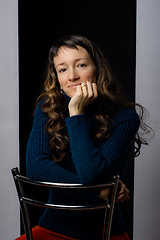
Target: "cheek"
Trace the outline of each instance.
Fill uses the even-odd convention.
[[[86,74],[86,80],[90,82],[96,82],[96,71],[92,71],[88,72],[88,74]]]
[[[58,81],[61,87],[62,87],[62,89],[65,84],[65,79],[63,77],[59,77],[58,75]]]

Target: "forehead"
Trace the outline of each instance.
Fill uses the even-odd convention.
[[[62,62],[71,60],[71,59],[75,60],[74,59],[84,58],[88,58],[86,59],[90,58],[90,56],[86,49],[80,46],[75,46],[78,48],[70,48],[65,46],[61,46],[63,47],[60,47],[57,54],[54,58],[55,59],[53,59],[55,63],[58,63],[62,61]]]

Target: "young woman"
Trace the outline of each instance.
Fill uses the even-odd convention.
[[[82,36],[74,35],[59,40],[50,48],[47,73],[44,85],[44,91],[39,97],[35,112],[33,126],[28,142],[27,151],[27,176],[36,180],[69,183],[93,184],[104,183],[114,175],[120,175],[121,180],[124,178],[127,162],[131,154],[138,155],[142,141],[137,133],[140,123],[140,118],[135,110],[135,104],[128,103],[124,98],[119,84],[113,76],[109,65],[98,47],[93,42]],[[47,209],[40,219],[38,225],[33,230],[34,239],[68,239],[91,240],[101,240],[104,210],[89,212],[85,214],[81,212],[70,212]],[[74,204],[78,203],[80,198],[85,202],[92,200],[101,201],[106,198],[106,194],[105,189],[100,192],[77,194],[63,192],[62,190],[50,190],[49,202],[64,203],[68,201]],[[126,226],[120,212],[119,203],[116,203],[114,213],[111,234],[111,240],[127,240],[129,238],[126,232]],[[128,191],[121,181],[119,194],[116,201],[123,201],[129,198]],[[23,235],[19,240],[26,239]]]

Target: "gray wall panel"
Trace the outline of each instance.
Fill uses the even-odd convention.
[[[160,181],[159,183],[160,175],[160,115],[160,51],[160,0],[137,0],[137,47],[136,86],[136,100],[147,108],[150,114],[150,122],[155,131],[155,136],[148,146],[142,148],[142,154],[135,161],[135,188],[134,211],[134,240],[139,240],[146,239],[144,240],[159,239],[159,224],[160,208],[159,204],[160,194]]]
[[[18,95],[18,0],[1,0],[0,3],[0,159],[1,163],[0,174],[0,240],[9,240],[13,239],[19,235],[19,208],[18,201],[15,190],[11,174],[11,168],[18,165],[19,161],[19,148],[18,137],[19,127],[18,118],[19,112]]]

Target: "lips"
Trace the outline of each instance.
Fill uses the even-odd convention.
[[[74,84],[67,86],[70,88],[76,88],[78,85],[82,85],[80,84]]]

